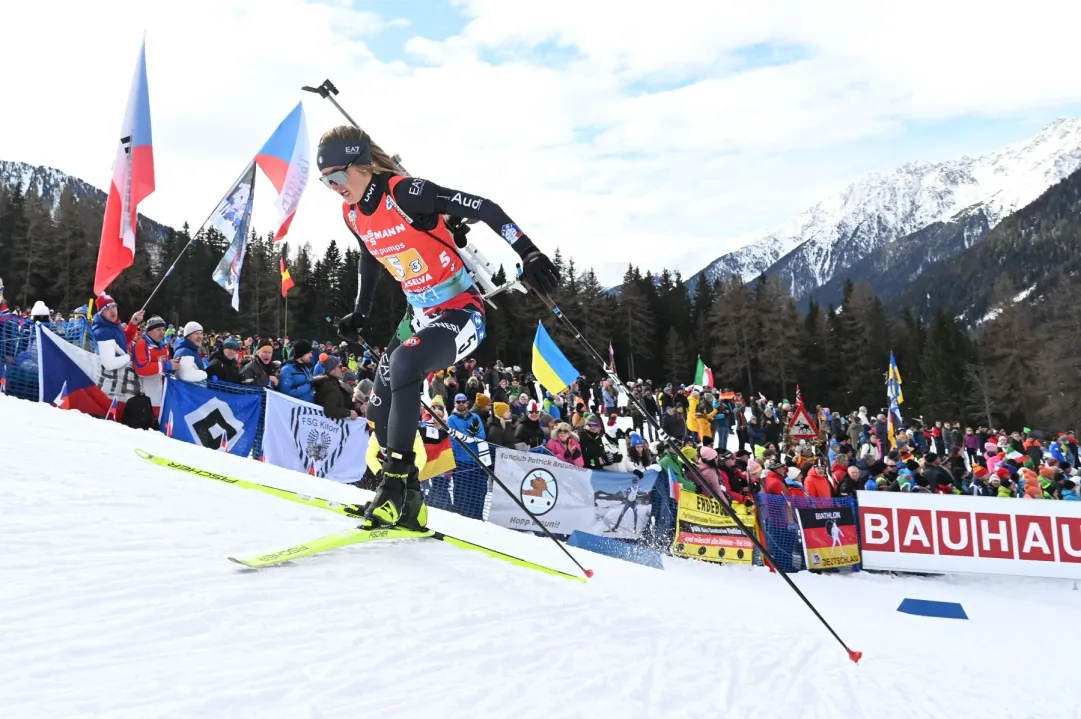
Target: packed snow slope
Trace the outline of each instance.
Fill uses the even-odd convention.
[[[597,575],[586,585],[534,572],[433,541],[358,546],[255,572],[228,562],[225,556],[280,548],[349,526],[342,516],[150,465],[134,454],[136,446],[213,470],[348,501],[364,497],[361,491],[37,404],[0,396],[5,445],[0,461],[0,715],[7,719],[69,717],[153,718],[330,717],[666,717],[1058,717],[1079,716],[1081,703],[1070,682],[1080,635],[1075,617],[1079,595],[1067,581],[798,575],[798,584],[864,660],[856,667],[777,575],[765,571],[667,559],[664,572],[577,551]],[[548,541],[437,512],[432,526],[566,569],[570,563]],[[895,607],[905,597],[962,601],[971,621],[934,620],[898,614]],[[1024,678],[1028,666],[1042,679]]]

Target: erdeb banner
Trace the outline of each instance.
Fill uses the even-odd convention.
[[[673,555],[731,564],[752,564],[754,545],[750,539],[722,509],[719,502],[707,496],[687,491],[680,492],[675,535],[671,549]],[[732,508],[742,524],[754,532],[756,521],[753,508],[749,509],[744,505],[737,503]]]
[[[344,483],[357,481],[364,475],[369,441],[368,425],[366,419],[329,419],[320,407],[277,392],[267,392],[263,449],[267,463]]]
[[[1047,501],[1007,498],[877,492],[860,492],[858,496],[864,567],[870,569],[953,573],[957,572],[985,574],[1081,579],[1081,503],[1065,501]]]
[[[223,433],[226,438],[226,448],[229,453],[241,456],[249,456],[252,451],[261,415],[261,395],[257,393],[233,394],[220,394],[203,386],[167,378],[161,414],[161,431],[177,439],[213,449],[221,449]]]

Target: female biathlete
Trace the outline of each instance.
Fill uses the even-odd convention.
[[[429,372],[449,366],[475,351],[485,336],[484,300],[466,271],[443,215],[481,220],[508,242],[522,259],[522,279],[535,291],[551,294],[558,287],[559,273],[549,258],[543,254],[500,207],[489,200],[394,172],[395,163],[360,129],[345,124],[326,132],[319,141],[317,164],[324,184],[342,197],[344,221],[363,246],[359,266],[359,289],[353,312],[340,319],[337,330],[346,338],[356,339],[370,315],[380,264],[400,283],[410,308],[378,365],[367,417],[374,422],[376,437],[385,453],[375,497],[364,510],[363,528],[396,525],[412,529],[424,528],[427,517],[413,450],[418,424],[423,381]]]

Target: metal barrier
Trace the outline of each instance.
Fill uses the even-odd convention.
[[[4,313],[0,318],[0,371],[6,379],[6,391],[10,395],[24,399],[37,400],[39,391],[38,384],[38,368],[35,321],[30,318]],[[67,341],[88,351],[96,352],[96,346],[89,331],[89,323],[83,316],[73,320],[60,323],[43,323],[52,331]]]

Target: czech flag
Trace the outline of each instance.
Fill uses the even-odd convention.
[[[145,62],[145,40],[140,51],[137,65],[120,134],[103,224],[94,283],[94,293],[100,296],[121,272],[134,263],[138,204],[153,192],[155,187],[149,96]]]
[[[97,417],[106,417],[112,402],[98,384],[97,380],[100,373],[100,360],[95,356],[63,340],[39,323],[36,327],[39,358],[39,402],[50,402],[64,409],[75,409]],[[118,405],[118,410],[122,417],[123,406]]]
[[[279,227],[274,236],[275,244],[285,238],[309,177],[308,136],[302,103],[298,103],[294,109],[277,128],[255,157],[255,161],[267,176],[277,191],[279,195],[274,202],[278,215]]]
[[[59,394],[53,401],[53,405],[61,409],[67,410],[71,409],[70,393],[68,391],[66,380],[63,384]]]
[[[567,390],[570,384],[576,380],[579,375],[578,371],[574,368],[548,334],[542,323],[538,321],[538,326],[534,342],[532,356],[532,370],[537,380],[550,392],[557,393]]]
[[[0,356],[0,394],[6,394],[7,388],[7,383],[6,366],[3,362],[3,358]]]
[[[118,397],[113,397],[105,418],[106,420],[110,420],[117,421],[118,401]]]

